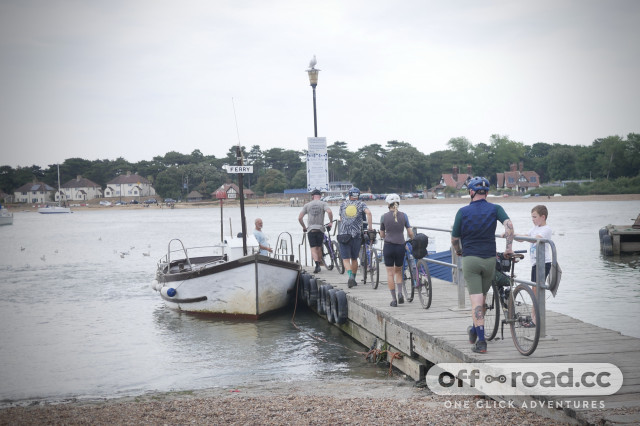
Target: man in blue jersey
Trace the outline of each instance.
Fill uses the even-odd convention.
[[[513,253],[512,246],[514,235],[513,225],[505,211],[501,206],[487,202],[486,198],[490,187],[489,181],[483,177],[475,177],[468,183],[468,189],[472,200],[470,204],[458,210],[453,224],[451,243],[458,256],[462,256],[462,263],[463,275],[467,285],[470,298],[472,313],[472,326],[468,327],[469,341],[473,344],[472,351],[479,353],[486,353],[487,345],[484,334],[484,315],[485,297],[491,286],[495,273],[495,266],[496,246],[495,233],[498,220],[502,223],[505,229],[506,247],[504,253],[508,254]]]

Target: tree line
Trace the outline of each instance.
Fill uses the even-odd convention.
[[[539,142],[529,146],[497,134],[492,135],[488,143],[472,144],[465,136],[449,139],[446,150],[425,154],[407,142],[389,141],[384,145],[372,144],[353,151],[349,150],[346,142],[337,141],[328,146],[329,168],[329,181],[349,181],[365,192],[383,193],[392,192],[402,193],[431,188],[439,183],[442,174],[451,173],[454,165],[464,174],[470,166],[473,175],[484,175],[495,186],[496,174],[509,170],[511,164],[523,162],[525,170],[535,170],[543,183],[564,180],[595,179],[595,183],[582,189],[573,187],[574,192],[594,190],[598,193],[619,192],[621,186],[630,192],[640,192],[640,134],[630,133],[627,137],[611,136],[594,140],[590,146],[576,146]],[[236,164],[236,146],[232,145],[224,157],[207,156],[197,149],[188,155],[174,151],[132,164],[122,157],[112,160],[89,160],[71,157],[60,164],[61,183],[66,182],[81,174],[104,188],[109,180],[130,171],[148,179],[162,198],[184,198],[193,189],[206,196],[225,183],[237,182],[237,175],[227,174],[221,167],[226,164]],[[241,147],[245,165],[253,165],[253,174],[244,174],[244,185],[257,194],[281,193],[288,188],[306,188],[306,150],[293,150],[278,148],[262,150],[258,144],[249,148]],[[40,166],[20,167],[0,166],[0,190],[11,195],[18,187],[35,179],[57,187],[57,168],[54,164],[43,170]]]

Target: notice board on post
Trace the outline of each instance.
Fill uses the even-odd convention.
[[[307,168],[307,191],[309,192],[314,189],[318,189],[324,192],[329,192],[328,177],[328,159],[326,137],[308,137]]]

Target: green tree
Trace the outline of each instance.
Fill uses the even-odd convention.
[[[180,171],[177,167],[170,167],[159,173],[156,178],[154,184],[154,188],[159,196],[162,198],[170,198],[179,199],[182,195],[181,191],[182,183],[182,175]]]
[[[258,180],[258,182],[254,189],[255,193],[282,193],[287,186],[287,181],[285,175],[281,171],[273,169],[268,169]]]
[[[344,142],[337,141],[327,147],[328,158],[329,178],[329,182],[344,181],[350,180],[349,171],[349,164],[354,156],[347,148],[347,144]]]
[[[549,163],[548,168],[550,180],[554,181],[559,180],[566,180],[574,177],[576,173],[575,166],[577,157],[575,152],[572,148],[558,144],[553,147],[549,154]]]

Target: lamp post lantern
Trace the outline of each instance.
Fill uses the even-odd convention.
[[[309,78],[310,84],[312,88],[313,94],[313,102],[314,124],[314,137],[318,138],[317,137],[317,127],[316,104],[316,88],[318,80],[318,74],[320,70],[315,68],[316,62],[317,64],[315,54],[309,64],[309,68],[307,71]]]

